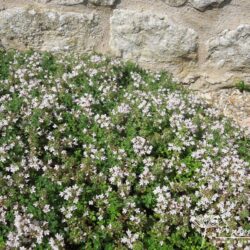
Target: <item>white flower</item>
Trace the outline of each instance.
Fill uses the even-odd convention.
[[[50,207],[51,206],[47,204],[47,205],[44,206],[43,211],[45,213],[47,213],[51,211]]]

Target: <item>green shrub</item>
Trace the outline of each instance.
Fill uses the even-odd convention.
[[[154,73],[141,69],[136,65],[98,55],[80,56],[67,55],[55,56],[48,53],[26,52],[1,52],[0,79],[0,225],[0,248],[15,249],[133,249],[137,250],[148,249],[153,250],[164,249],[213,249],[220,247],[227,249],[242,249],[250,244],[244,239],[221,241],[217,237],[227,237],[250,236],[249,219],[249,187],[250,183],[249,163],[250,141],[236,125],[177,84],[164,72]]]

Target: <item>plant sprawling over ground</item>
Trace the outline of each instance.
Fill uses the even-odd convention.
[[[239,128],[203,102],[177,85],[164,73],[153,73],[141,69],[135,65],[97,55],[84,56],[57,56],[46,53],[28,52],[0,52],[0,244],[0,249],[99,249],[112,250],[133,249],[137,250],[180,249],[249,249],[250,223],[250,174],[249,170],[250,154],[250,141]]]

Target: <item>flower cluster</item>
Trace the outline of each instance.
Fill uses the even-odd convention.
[[[150,154],[152,150],[152,146],[148,145],[147,140],[142,137],[138,136],[134,138],[130,141],[133,143],[133,148],[134,152],[140,156],[149,155],[150,155]]]
[[[138,249],[249,249],[250,243],[249,213],[250,209],[250,173],[249,169],[250,155],[250,140],[242,130],[194,95],[172,81],[166,73],[154,73],[140,68],[136,65],[98,55],[81,56],[77,55],[53,55],[48,53],[0,51],[0,239],[0,249]]]
[[[19,213],[16,208],[16,210],[14,213],[14,222],[13,222],[15,229],[15,231],[9,232],[7,236],[7,240],[6,245],[11,248],[21,248],[25,245],[26,241],[33,241],[32,247],[35,247],[36,243],[41,244],[44,238],[49,235],[49,230],[46,229],[48,222],[43,222],[37,221],[32,219],[33,215],[28,213],[20,214]]]

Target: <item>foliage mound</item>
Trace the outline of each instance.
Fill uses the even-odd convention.
[[[0,191],[0,249],[133,249],[137,250],[148,249],[213,249],[219,247],[223,249],[248,249],[250,232],[249,217],[250,174],[249,170],[250,154],[250,141],[236,125],[222,116],[215,110],[171,80],[165,72],[153,73],[128,62],[124,62],[98,55],[80,56],[65,55],[57,56],[48,53],[26,52],[0,52]]]

